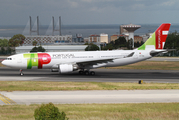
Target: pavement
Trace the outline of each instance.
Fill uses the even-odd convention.
[[[148,82],[167,83],[179,83],[179,71],[177,70],[140,70],[120,69],[94,69],[94,70],[96,73],[97,74],[93,76],[87,75],[79,75],[77,71],[72,73],[66,74],[60,74],[57,72],[50,72],[50,70],[48,69],[41,69],[23,70],[24,76],[20,76],[19,73],[19,69],[15,69],[7,68],[0,67],[0,81],[26,81],[53,81],[62,82],[60,81],[67,82],[137,82],[140,80],[144,80],[144,82]]]
[[[0,96],[1,95],[8,97],[6,98],[7,100],[0,101],[1,106],[2,105],[13,104],[28,104],[26,105],[32,104],[36,104],[47,103],[51,102],[57,104],[88,104],[95,103],[99,104],[122,103],[164,103],[175,102],[179,102],[179,90],[96,90],[94,91],[22,91],[4,92],[0,92]],[[5,101],[10,101],[8,102],[3,102]]]

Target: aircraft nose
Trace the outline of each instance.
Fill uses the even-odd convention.
[[[6,60],[3,60],[1,63],[6,66],[9,66],[10,63]]]
[[[1,63],[4,65],[6,65],[6,61],[4,59]]]
[[[8,57],[6,58],[0,63],[6,66],[11,67],[14,63],[12,59],[12,57]]]

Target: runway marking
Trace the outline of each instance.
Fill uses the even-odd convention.
[[[0,100],[6,104],[16,104],[16,102],[15,102],[9,98],[1,94],[0,95]]]

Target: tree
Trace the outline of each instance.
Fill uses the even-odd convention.
[[[103,50],[110,50],[115,49],[112,43],[107,44],[104,48],[103,46]]]
[[[6,53],[6,49],[5,51],[4,47],[1,47],[0,54],[5,55]]]
[[[99,47],[96,45],[92,43],[88,44],[88,45],[85,49],[85,51],[94,51],[99,50]]]
[[[29,52],[45,52],[46,50],[40,45],[41,46],[37,47],[36,46],[32,48],[33,49]]]
[[[135,42],[134,41],[134,46],[137,47],[141,46],[140,45],[139,41]]]
[[[32,45],[35,46],[37,45],[37,41],[33,41]]]
[[[165,44],[164,48],[167,49],[175,49],[179,50],[179,40],[178,42],[179,38],[179,32],[178,34],[176,30],[175,32],[168,34]]]
[[[123,47],[127,47],[127,43],[125,38],[124,37],[120,37],[114,41],[112,41],[106,45],[106,46],[101,49],[105,50],[109,50],[116,49]]]
[[[133,43],[133,39],[132,38],[128,40],[127,44],[127,48],[130,50],[132,50]]]
[[[58,108],[53,105],[55,104],[51,103],[48,103],[50,104],[43,104],[39,107],[36,109],[35,110],[34,114],[35,120],[68,120],[68,118],[66,116],[65,112],[62,111],[61,113]]]
[[[121,47],[126,47],[127,44],[125,43],[127,43],[125,38],[123,37],[119,37],[116,41],[115,39],[115,44],[114,45],[115,49],[117,49]]]
[[[8,46],[6,51],[8,51],[5,53],[10,54],[15,51]]]
[[[8,45],[8,40],[6,39],[0,39],[0,47],[7,47]]]
[[[40,45],[37,49],[38,52],[45,52],[46,50]]]
[[[30,52],[38,52],[38,48],[36,46],[32,48]]]
[[[24,40],[25,40],[25,36],[21,34],[17,34],[13,36],[9,41],[9,46],[12,47],[16,47],[23,44]]]
[[[140,43],[140,45],[141,47],[144,43],[142,40]]]
[[[171,51],[165,54],[165,55],[169,56],[167,55],[171,56],[169,55],[175,56],[173,55],[178,55],[179,51],[179,40],[178,42],[179,38],[179,32],[178,34],[176,30],[175,32],[168,34],[165,44],[164,49],[175,49],[175,51]]]

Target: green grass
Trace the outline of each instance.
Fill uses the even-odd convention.
[[[161,62],[163,61],[144,61],[140,62],[124,66],[114,67],[110,67],[107,69],[141,69],[156,70],[179,70],[179,61],[177,62],[165,61]]]
[[[1,61],[0,63],[0,67],[4,67],[6,66],[2,65]]]
[[[137,82],[135,83],[130,83],[112,82],[56,82],[38,81],[0,81],[0,91],[50,91],[69,90],[71,91],[76,90],[156,90],[156,89],[160,90],[167,89],[179,89],[179,84],[177,83],[148,83],[138,84]]]
[[[145,103],[137,104],[131,103],[133,104],[56,104],[55,106],[59,108],[60,111],[64,111],[69,119],[70,120],[178,120],[179,118],[179,103]],[[0,119],[3,120],[34,120],[33,113],[34,115],[34,110],[40,105],[2,105],[4,106],[0,106]]]

